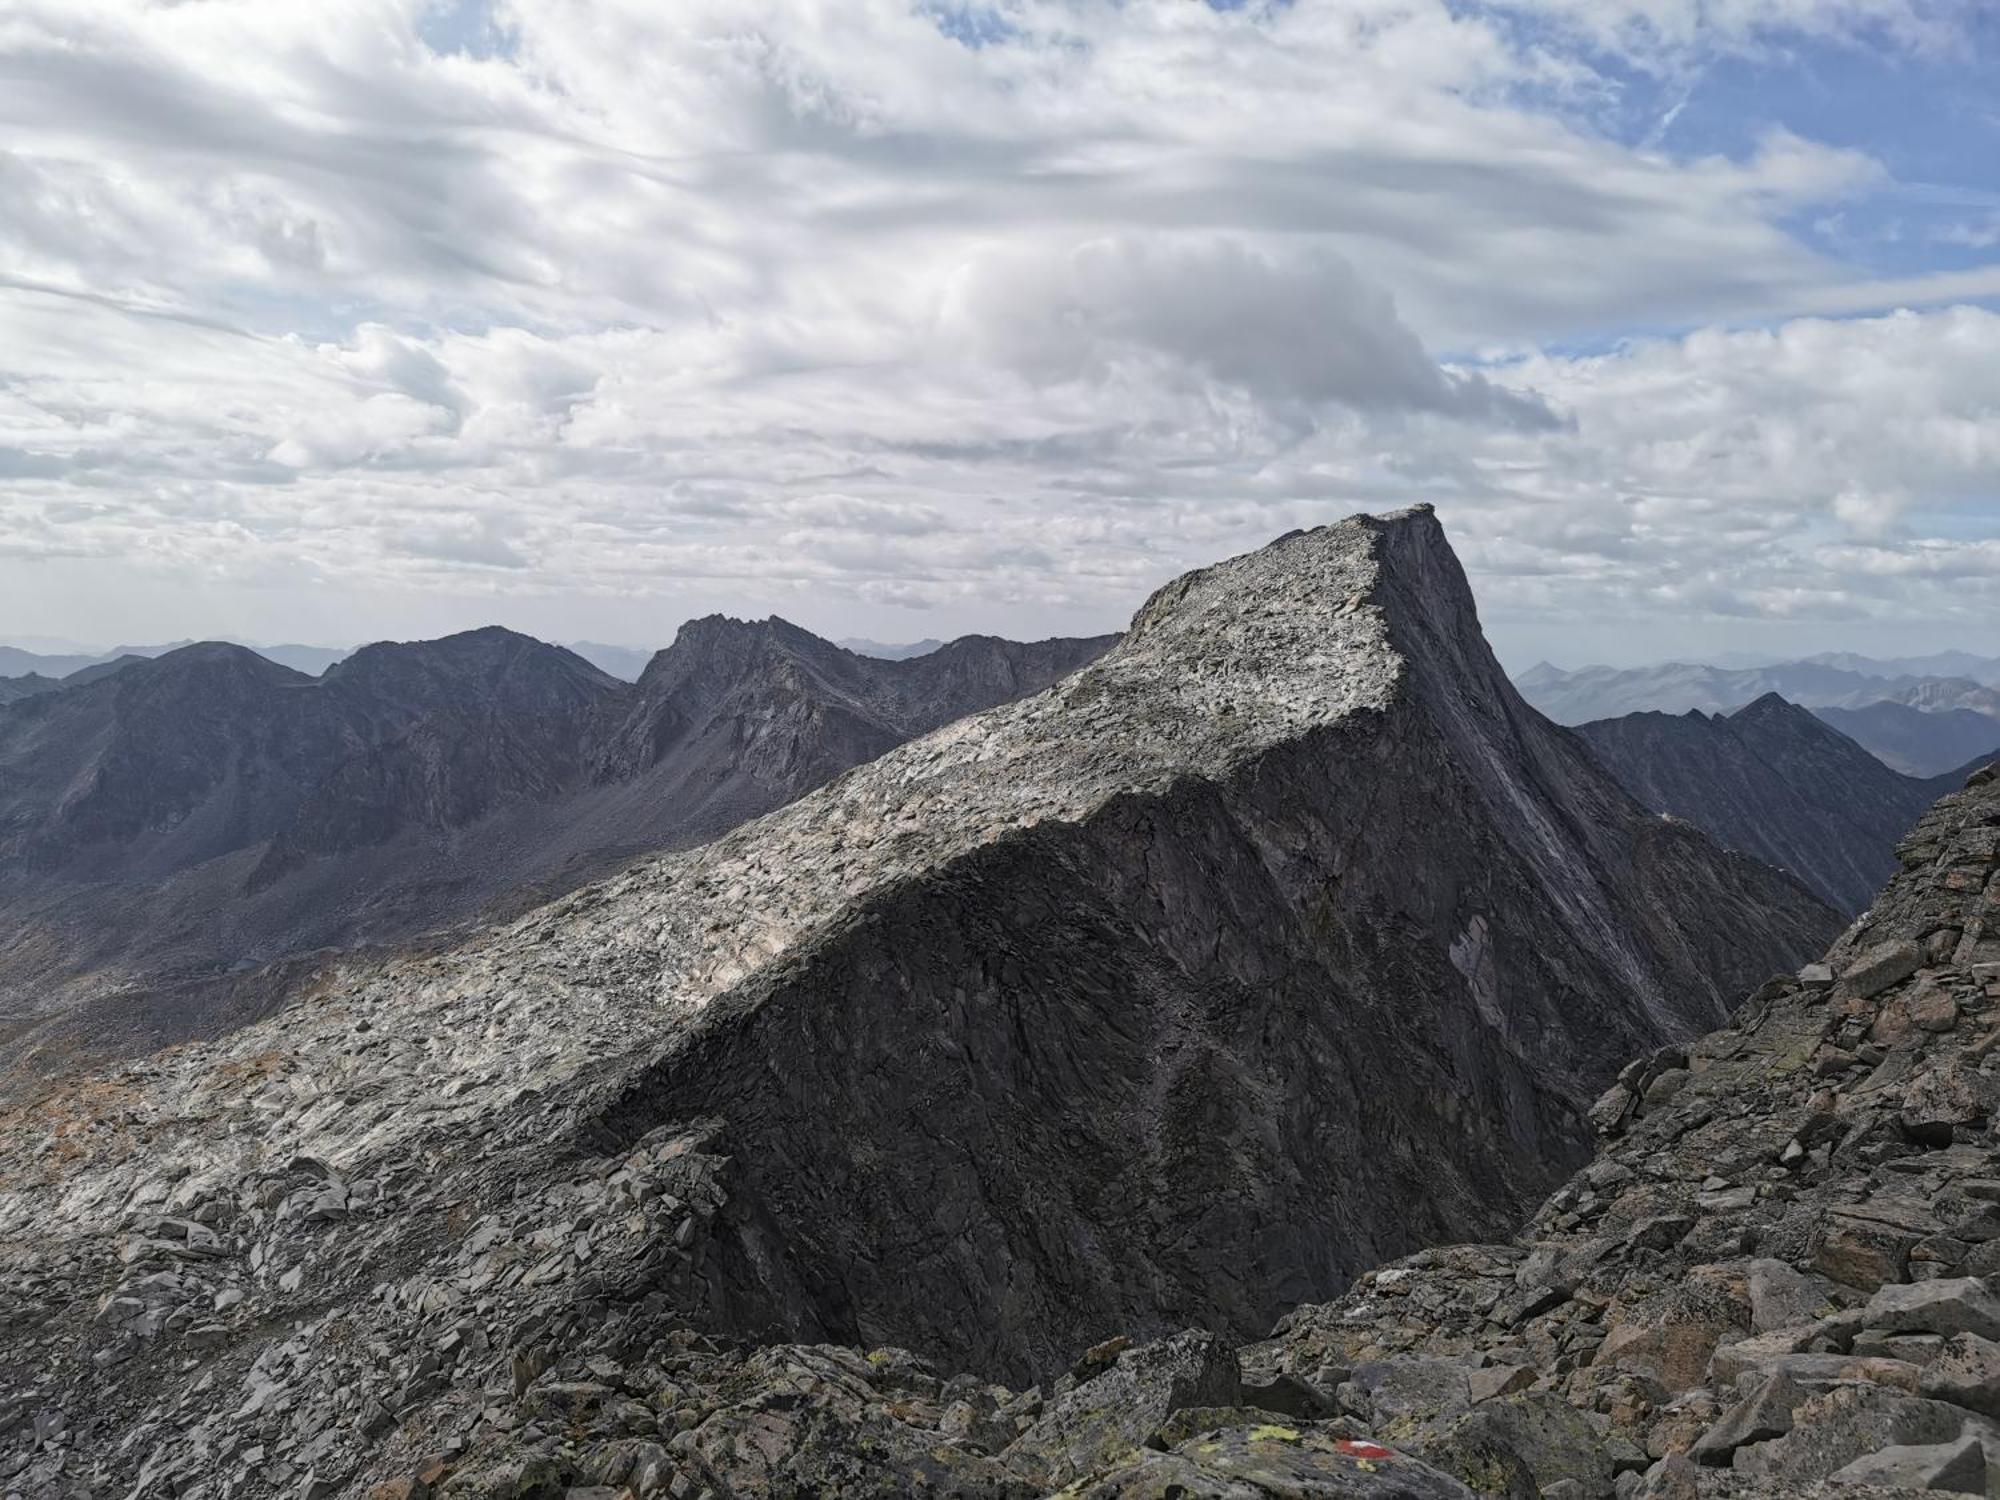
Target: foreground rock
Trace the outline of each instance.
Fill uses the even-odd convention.
[[[525,1496],[597,1486],[686,1495],[1158,1493],[1458,1496],[1470,1482],[1598,1487],[1639,1461],[1608,1423],[1534,1384],[1551,1360],[1402,1371],[1240,1364],[1232,1345],[1384,1257],[1445,1238],[1502,1234],[1590,1147],[1586,1110],[1628,1056],[1646,1054],[1610,1129],[1701,1095],[1701,1074],[1673,1049],[1763,974],[1816,953],[1836,922],[1799,886],[1631,803],[1577,746],[1515,699],[1482,642],[1464,579],[1428,510],[1301,534],[1163,589],[1110,655],[1044,694],[930,735],[701,850],[637,867],[452,954],[343,975],[271,1021],[59,1089],[0,1126],[0,1426],[22,1494]]]
[[[1547,1465],[1564,1461],[1581,1495],[1804,1494],[1823,1484],[2000,1495],[2000,1143],[1993,1130],[2000,1099],[2000,779],[1990,770],[1930,812],[1898,849],[1902,872],[1806,981],[1779,979],[1761,988],[1727,1025],[1684,1051],[1634,1062],[1594,1115],[1606,1137],[1596,1159],[1550,1198],[1517,1241],[1430,1251],[1367,1274],[1343,1300],[1294,1312],[1272,1340],[1243,1351],[1245,1371],[1304,1384],[1447,1471],[1481,1485],[1454,1435],[1468,1416],[1528,1399],[1571,1416],[1495,1445],[1548,1492]],[[1481,1401],[1476,1383],[1495,1369],[1520,1373],[1520,1394]]]

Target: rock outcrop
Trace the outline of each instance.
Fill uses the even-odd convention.
[[[595,1484],[679,1496],[1166,1494],[1465,1495],[1464,1483],[1341,1417],[1313,1370],[1244,1381],[1230,1345],[1383,1256],[1462,1234],[1499,1235],[1589,1146],[1585,1109],[1624,1059],[1709,1026],[1754,979],[1818,949],[1835,920],[1795,882],[1637,807],[1580,748],[1516,699],[1481,640],[1468,589],[1433,516],[1426,509],[1298,534],[1162,589],[1114,651],[1044,693],[936,731],[701,849],[644,863],[446,955],[339,972],[267,1022],[50,1089],[0,1121],[0,1476],[24,1494],[548,1496]]]
[[[862,659],[777,620],[746,623],[715,618],[691,623],[635,685],[615,681],[572,653],[499,628],[361,649],[314,680],[242,647],[211,643],[85,669],[56,692],[0,711],[0,1028],[23,1029],[38,1045],[15,1049],[22,1067],[36,1075],[71,1051],[130,1052],[217,1031],[267,1011],[324,965],[325,951],[397,943],[523,910],[651,852],[697,844],[949,719],[1040,689],[1108,646],[1108,638],[1020,644],[973,636],[907,663]]]
[[[1866,908],[1896,868],[1895,844],[1939,797],[1963,784],[1964,776],[1922,779],[1899,774],[1810,712],[1769,693],[1730,715],[1639,713],[1579,725],[1576,730],[1597,757],[1644,806],[1688,820],[1722,843],[1792,873],[1830,904],[1852,915]]]

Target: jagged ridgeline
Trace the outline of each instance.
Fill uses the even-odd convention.
[[[987,1377],[1046,1377],[1100,1337],[1198,1325],[1239,1338],[1417,1244],[1501,1234],[1589,1150],[1585,1109],[1628,1058],[1710,1027],[1757,981],[1823,948],[1839,920],[1797,883],[1638,807],[1583,751],[1518,699],[1482,639],[1467,582],[1430,510],[1300,532],[1161,589],[1111,652],[1043,693],[937,730],[698,850],[645,863],[442,957],[349,972],[268,1022],[73,1086],[6,1124],[0,1226],[9,1250],[4,1377],[77,1403],[61,1419],[98,1437],[77,1467],[128,1486],[140,1469],[198,1477],[255,1440],[254,1474],[383,1475],[481,1420],[490,1386],[529,1388],[541,1369],[607,1329],[896,1345]]]
[[[617,682],[571,652],[495,627],[424,642],[375,643],[312,679],[242,647],[210,642],[91,670],[0,714],[0,1040],[0,1097],[16,1073],[37,1077],[78,1047],[95,1054],[150,1050],[264,1015],[340,949],[399,944],[518,914],[649,854],[703,843],[942,723],[1043,688],[1111,645],[1111,637],[1018,643],[968,636],[913,660],[886,662],[856,656],[778,619],[747,623],[717,616],[689,622],[635,683]]]

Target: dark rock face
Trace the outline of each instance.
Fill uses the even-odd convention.
[[[62,1496],[167,1483],[186,1496],[319,1492],[515,1497],[626,1483],[641,1495],[1161,1494],[1465,1497],[1444,1462],[1515,1485],[1600,1487],[1636,1458],[1524,1371],[1475,1362],[1439,1381],[1357,1377],[1366,1417],[1318,1364],[1242,1379],[1227,1350],[1297,1298],[1329,1294],[1372,1256],[1445,1234],[1495,1234],[1587,1148],[1585,1108],[1634,1049],[1665,1065],[1751,974],[1813,952],[1838,921],[1793,881],[1642,810],[1581,749],[1514,698],[1483,645],[1463,578],[1428,509],[1300,534],[1162,589],[1117,648],[1049,690],[921,737],[707,846],[646,862],[439,957],[349,968],[266,1022],[51,1090],[33,1105],[52,1147],[0,1116],[0,1387],[30,1392],[0,1413],[0,1434],[33,1433],[13,1474]],[[1412,1421],[1433,1388],[1457,1405],[1439,1462],[1364,1424]],[[864,1355],[813,1339],[914,1344]]]
[[[504,630],[487,628],[438,642],[368,646],[326,671],[318,690],[339,701],[365,706],[370,742],[309,782],[276,835],[252,879],[262,885],[304,860],[388,841],[409,830],[449,830],[474,823],[512,802],[552,802],[578,782],[597,723],[622,694],[614,680],[570,653]]]
[[[1894,845],[1939,796],[1963,783],[1962,774],[1948,786],[1899,774],[1808,711],[1770,694],[1729,715],[1641,713],[1579,725],[1576,731],[1628,791],[1646,807],[1687,820],[1726,845],[1791,872],[1828,903],[1851,914],[1864,909],[1895,870]]]
[[[1059,639],[1026,645],[974,637],[910,663],[860,659],[777,620],[750,625],[718,618],[692,623],[635,686],[616,681],[571,653],[501,629],[361,649],[314,680],[242,647],[210,643],[104,665],[0,714],[0,907],[13,929],[0,944],[0,1015],[49,1022],[52,1044],[141,1049],[231,1024],[268,1007],[299,975],[287,955],[390,942],[532,904],[651,850],[688,846],[771,809],[904,740],[972,711],[1045,686],[1109,642]]]

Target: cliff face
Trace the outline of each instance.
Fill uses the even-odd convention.
[[[771,1383],[863,1404],[872,1438],[812,1420],[826,1472],[754,1484],[743,1463],[793,1464],[733,1423],[683,1445],[690,1483],[754,1493],[907,1493],[915,1463],[943,1493],[1035,1494],[1085,1463],[1043,1447],[1017,1471],[999,1460],[998,1398],[980,1380],[953,1439],[905,1355],[854,1362],[780,1347],[722,1396],[727,1337],[892,1340],[982,1374],[1051,1374],[1100,1334],[1196,1321],[1242,1337],[1378,1257],[1440,1237],[1500,1231],[1588,1148],[1583,1110],[1627,1055],[1712,1024],[1747,981],[1819,947],[1837,921],[1794,882],[1639,809],[1579,747],[1515,699],[1482,642],[1467,586],[1433,516],[1425,509],[1298,534],[1162,589],[1113,651],[1043,693],[935,731],[700,849],[647,862],[436,959],[346,972],[275,1018],[42,1099],[55,1145],[33,1152],[0,1128],[0,1232],[11,1294],[0,1371],[58,1390],[87,1474],[129,1487],[143,1462],[189,1488],[268,1429],[248,1493],[312,1473],[358,1489],[456,1431],[514,1472],[514,1494],[552,1426],[478,1415],[511,1385],[524,1402],[612,1399],[537,1383],[597,1348],[785,1423]],[[1198,1350],[1117,1377],[1233,1400],[1236,1380]],[[103,1246],[122,1232],[142,1268],[173,1233],[201,1249],[160,1282],[109,1265]],[[550,1448],[551,1484],[638,1460]],[[194,1347],[214,1380],[191,1389],[173,1361]],[[554,1429],[594,1432],[591,1418],[549,1410]]]
[[[1724,844],[1792,873],[1831,905],[1850,914],[1864,910],[1896,868],[1894,845],[1939,796],[1963,782],[1963,773],[1946,785],[1899,774],[1808,711],[1770,694],[1729,715],[1641,713],[1584,724],[1576,730],[1597,757],[1644,806],[1685,819]]]

